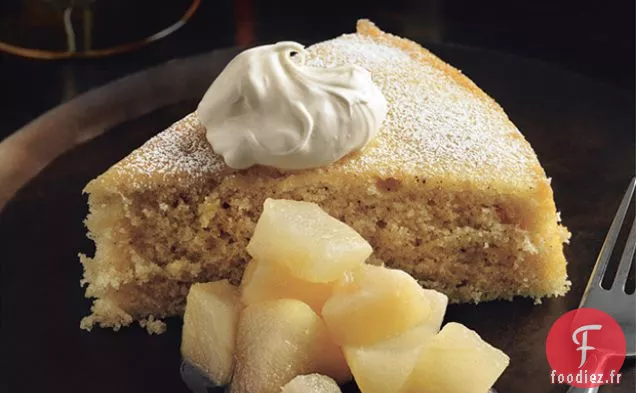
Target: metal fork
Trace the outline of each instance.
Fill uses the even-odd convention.
[[[632,178],[628,188],[622,200],[616,215],[613,220],[578,308],[594,308],[604,311],[617,321],[624,333],[626,341],[626,357],[631,358],[636,357],[636,293],[629,294],[625,293],[625,286],[633,260],[636,247],[636,218],[632,225],[619,264],[614,280],[609,290],[602,288],[601,284],[611,255],[615,245],[636,188],[636,178]],[[600,387],[588,388],[581,388],[571,387],[567,393],[597,393]]]

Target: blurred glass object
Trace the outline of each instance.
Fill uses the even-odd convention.
[[[202,0],[2,0],[0,4],[0,50],[20,56],[42,59],[56,59],[76,57],[101,57],[134,50],[171,34],[183,26],[194,15]]]

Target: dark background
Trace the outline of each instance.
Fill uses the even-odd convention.
[[[32,60],[0,52],[0,140],[45,111],[85,91],[130,73],[173,59],[228,46],[270,42],[278,40],[296,40],[307,44],[353,30],[356,18],[369,17],[383,29],[422,43],[445,43],[490,49],[547,62],[605,83],[630,95],[634,95],[634,1],[551,1],[393,0],[375,1],[317,0],[311,1],[203,0],[201,6],[188,23],[174,34],[133,52],[98,59]],[[106,46],[149,35],[179,19],[189,4],[189,0],[94,0],[94,46]],[[61,25],[61,12],[50,5],[57,0],[0,0],[0,41],[63,48],[64,37]],[[79,3],[92,0],[74,0]],[[59,18],[51,17],[57,12]]]
[[[566,250],[574,287],[567,297],[548,301],[536,308],[531,301],[491,302],[477,306],[453,306],[448,319],[468,324],[517,359],[499,381],[509,392],[563,392],[565,388],[549,384],[543,344],[550,325],[564,312],[577,306],[614,211],[634,168],[634,1],[587,2],[386,0],[377,6],[367,1],[290,1],[284,2],[203,0],[201,8],[184,28],[165,39],[134,52],[101,59],[80,59],[53,61],[31,60],[0,53],[0,140],[46,110],[85,91],[122,76],[173,59],[228,46],[291,39],[309,43],[353,30],[357,17],[370,17],[383,29],[432,45],[453,63],[460,64],[503,105],[531,143],[553,181],[556,201],[574,237]],[[109,113],[89,99],[77,106],[109,118],[123,109],[131,120],[57,159],[20,191],[0,217],[0,257],[3,292],[0,344],[0,365],[0,391],[146,391],[186,391],[178,375],[179,319],[171,319],[168,334],[160,338],[147,336],[141,329],[124,329],[115,338],[110,331],[99,329],[89,335],[77,329],[78,319],[87,313],[88,305],[77,282],[81,273],[76,252],[92,249],[80,221],[86,213],[85,197],[79,192],[86,182],[193,107],[191,101],[137,118],[125,103],[125,92],[138,93],[127,88]],[[146,36],[175,21],[187,6],[187,0],[96,0],[93,43],[99,47]],[[0,0],[0,41],[29,43],[63,49],[60,10],[49,11],[51,2],[76,2],[92,0]],[[90,122],[75,113],[59,111],[51,130],[52,140],[64,131]],[[183,86],[192,86],[192,74],[170,74]],[[472,46],[506,53],[457,49],[439,44]],[[633,392],[633,383],[602,390]],[[516,55],[553,65],[541,67],[531,61],[517,61]],[[13,383],[14,390],[2,389],[2,382]],[[45,148],[29,154],[30,158],[47,152]],[[558,67],[585,76],[574,77]],[[633,381],[632,365],[625,376]],[[15,166],[25,169],[25,158]],[[7,187],[0,181],[0,196]]]

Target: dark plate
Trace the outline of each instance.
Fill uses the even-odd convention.
[[[168,333],[151,337],[137,326],[117,332],[99,329],[91,333],[79,330],[79,320],[88,313],[89,303],[79,285],[81,273],[77,252],[92,252],[92,244],[86,237],[82,222],[87,210],[82,188],[90,180],[156,133],[195,108],[196,102],[216,74],[235,52],[229,50],[172,62],[107,85],[58,108],[21,130],[18,136],[0,143],[0,203],[25,181],[29,181],[0,212],[0,252],[2,308],[0,334],[0,392],[188,392],[179,375],[180,319],[168,319]],[[567,297],[547,300],[538,306],[526,299],[449,307],[448,319],[465,323],[511,356],[511,365],[495,386],[503,393],[565,392],[565,387],[550,384],[545,348],[546,335],[553,322],[565,312],[576,307],[622,193],[634,171],[634,99],[595,82],[541,63],[492,52],[448,46],[432,47],[443,58],[459,67],[500,103],[531,142],[553,182],[556,201],[573,236],[566,250],[573,287]],[[634,392],[634,365],[628,362],[622,384],[604,390],[614,392]],[[18,152],[25,147],[31,153],[25,157]],[[69,149],[64,155],[49,163],[57,155]],[[82,143],[106,130],[103,135]]]

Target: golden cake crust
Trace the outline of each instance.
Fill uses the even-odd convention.
[[[389,114],[376,140],[361,153],[354,153],[328,167],[285,173],[290,177],[301,178],[311,172],[333,175],[346,174],[400,178],[415,174],[450,186],[467,182],[478,188],[495,188],[500,192],[522,192],[552,198],[546,176],[531,147],[505,114],[501,107],[458,70],[447,64],[416,43],[382,32],[371,21],[361,20],[357,26],[357,34],[350,34],[311,46],[307,58],[308,65],[323,66],[353,63],[368,69],[389,102]],[[88,193],[96,186],[102,189],[143,189],[165,184],[202,182],[206,179],[219,179],[233,171],[225,165],[221,157],[215,154],[205,138],[205,131],[193,113],[149,141],[87,186]]]

